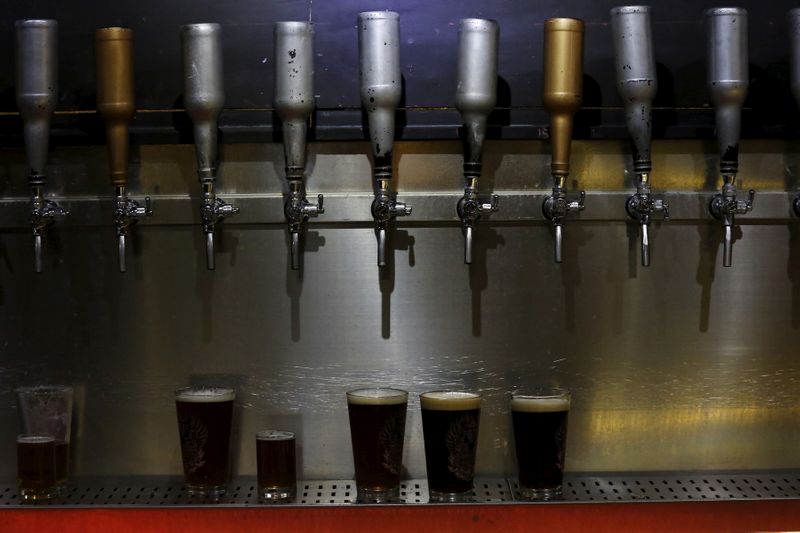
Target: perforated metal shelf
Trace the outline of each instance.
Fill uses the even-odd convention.
[[[561,503],[582,502],[680,501],[747,500],[764,499],[800,499],[800,471],[732,474],[703,473],[687,474],[646,474],[566,475]],[[125,507],[148,506],[177,507],[206,505],[241,507],[259,505],[256,480],[252,477],[237,478],[229,486],[229,493],[217,502],[193,498],[185,492],[180,479],[159,477],[77,480],[66,487],[61,498],[53,501],[33,504],[38,507]],[[355,484],[353,480],[307,480],[298,483],[295,505],[349,505],[355,503],[356,495]],[[517,482],[500,478],[478,478],[475,482],[471,503],[508,503],[520,500]],[[426,504],[428,500],[428,485],[426,479],[404,481],[401,485],[399,504]],[[16,485],[0,485],[0,506],[32,506],[20,502]]]

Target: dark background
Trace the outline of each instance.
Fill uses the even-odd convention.
[[[42,0],[38,1],[6,0],[0,13],[0,112],[14,112],[14,20],[26,18],[53,18],[59,20],[60,70],[58,111],[94,109],[95,95],[93,33],[97,27],[117,25],[131,27],[135,33],[136,98],[139,110],[179,110],[183,106],[179,30],[182,23],[215,22],[222,24],[226,82],[226,109],[220,120],[225,142],[276,140],[275,121],[272,111],[272,23],[278,20],[312,20],[316,26],[316,79],[317,109],[311,134],[315,139],[364,139],[358,84],[356,17],[360,11],[390,9],[401,13],[401,60],[405,89],[397,136],[402,139],[457,138],[460,119],[454,107],[458,20],[467,17],[495,18],[501,27],[498,109],[492,118],[491,138],[540,138],[546,136],[547,114],[541,109],[542,25],[545,18],[559,16],[582,18],[586,23],[584,109],[577,116],[575,138],[621,138],[626,136],[612,68],[609,10],[620,2],[576,0],[523,1],[519,0],[411,1],[361,0],[271,1],[255,0],[141,0],[129,2]],[[656,138],[692,138],[713,136],[713,117],[705,82],[706,37],[703,11],[719,2],[651,1],[659,86],[654,122]],[[749,9],[750,87],[744,118],[744,138],[787,138],[795,136],[799,121],[788,83],[788,10],[796,5],[795,1],[740,1],[738,5]],[[131,127],[135,142],[191,142],[190,122],[183,112],[139,113]],[[94,114],[58,115],[52,124],[55,143],[103,143],[102,124]],[[21,124],[18,116],[0,116],[0,146],[19,145]]]

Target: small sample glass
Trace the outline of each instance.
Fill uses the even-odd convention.
[[[472,497],[480,416],[481,397],[478,393],[455,391],[434,391],[421,394],[420,398],[427,474],[430,498],[430,502],[441,503],[470,502]]]
[[[231,426],[235,394],[232,389],[211,387],[201,388],[188,387],[175,390],[175,398],[186,490],[191,496],[216,500],[226,493],[229,475]]]
[[[549,500],[559,498],[562,493],[562,488],[568,419],[571,402],[570,393],[566,390],[558,388],[539,388],[529,392],[513,393],[511,401],[511,410],[518,468],[520,494],[524,500]]]
[[[32,502],[52,499],[58,496],[59,488],[57,483],[56,468],[55,438],[51,435],[43,435],[23,434],[18,436],[16,441],[17,447],[18,484],[20,497],[23,502]]]
[[[257,471],[259,498],[264,502],[284,503],[294,501],[296,494],[296,450],[294,433],[288,431],[264,430],[256,433],[257,459]]]
[[[399,500],[399,493],[408,393],[402,390],[386,388],[368,388],[347,392],[347,398],[357,491],[357,501],[364,503],[385,503]]]
[[[29,435],[52,436],[54,440],[54,445],[56,476],[56,483],[60,491],[67,482],[69,472],[70,440],[74,393],[72,387],[53,385],[41,385],[43,386],[23,387],[16,389],[17,402],[20,414],[22,426],[22,432]]]

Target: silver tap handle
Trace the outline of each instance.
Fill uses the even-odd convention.
[[[43,271],[42,260],[42,237],[41,233],[36,233],[38,234],[34,234],[34,270],[36,273],[40,273]]]
[[[387,233],[386,228],[381,227],[377,229],[377,238],[378,242],[377,255],[377,262],[379,267],[385,267],[387,264]]]
[[[748,191],[748,196],[747,200],[741,201],[737,201],[737,213],[744,214],[749,212],[752,210],[754,201],[755,191],[753,188]]]
[[[580,211],[585,208],[585,191],[581,190],[578,201],[572,201],[568,203],[568,211],[572,211],[575,210]]]
[[[473,250],[473,228],[470,224],[464,227],[465,247],[465,253],[464,260],[465,264],[470,265],[472,264]]]
[[[732,248],[733,226],[726,224],[724,227],[725,234],[724,235],[724,244],[723,267],[732,267]]]
[[[412,207],[407,205],[403,202],[393,202],[390,208],[392,215],[397,216],[407,216],[411,215],[412,211]]]
[[[119,271],[124,274],[127,271],[126,266],[126,234],[118,234],[118,255]]]
[[[315,214],[324,214],[325,211],[324,206],[324,198],[323,194],[318,194],[317,197],[318,200],[317,205],[317,213]]]
[[[493,194],[491,198],[491,203],[482,203],[480,206],[480,212],[498,212],[499,198],[497,194]]]
[[[563,229],[563,225],[559,223],[560,224],[554,224],[554,257],[556,263],[562,263],[562,255]]]
[[[643,267],[650,267],[650,254],[649,231],[649,224],[643,222],[641,225],[642,234],[641,239],[641,262]]]
[[[300,236],[298,231],[293,231],[290,233],[291,237],[291,270],[298,270],[300,262]]]
[[[207,270],[215,270],[215,250],[214,235],[213,231],[206,233],[206,248]]]
[[[661,209],[665,220],[669,220],[670,218],[668,201],[664,199],[660,200]]]

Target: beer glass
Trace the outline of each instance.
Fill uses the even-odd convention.
[[[295,434],[288,431],[264,430],[256,433],[258,490],[260,499],[266,502],[286,502],[294,500],[296,493],[296,467]]]
[[[22,432],[29,435],[52,436],[54,440],[55,466],[56,484],[61,491],[67,480],[69,468],[69,450],[73,404],[73,388],[65,386],[35,386],[17,388],[16,393],[22,428]]]
[[[462,502],[471,500],[472,494],[480,416],[481,396],[477,393],[453,391],[434,391],[420,394],[426,465],[430,498],[430,502]]]
[[[187,491],[190,495],[204,498],[217,499],[227,491],[227,483],[229,474],[230,440],[233,406],[235,395],[233,389],[221,388],[196,388],[188,387],[175,390],[175,397],[185,482]]]
[[[561,496],[568,419],[571,397],[567,390],[556,388],[540,388],[527,393],[513,393],[511,401],[512,420],[518,467],[520,493],[525,500],[549,500]]]
[[[57,483],[56,466],[55,438],[51,435],[44,435],[22,434],[17,437],[17,457],[19,493],[22,501],[27,502],[46,500],[54,498],[59,495],[59,488]]]
[[[408,394],[406,391],[387,388],[367,388],[348,392],[347,397],[357,490],[357,498],[358,502],[381,503],[397,499],[399,495],[399,489]]]

